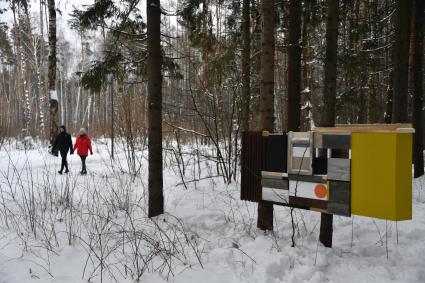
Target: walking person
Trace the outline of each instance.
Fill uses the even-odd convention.
[[[75,144],[73,150],[77,149],[77,154],[80,156],[82,164],[82,169],[80,173],[84,175],[85,174],[87,174],[86,166],[85,162],[89,151],[91,155],[93,154],[92,150],[91,141],[90,137],[86,134],[86,130],[82,127],[79,132],[79,136],[78,136]]]
[[[57,155],[58,150],[62,158],[61,163],[61,167],[58,173],[61,174],[63,173],[63,169],[65,169],[65,173],[69,172],[67,157],[68,152],[69,150],[71,155],[74,152],[72,142],[71,135],[66,132],[66,128],[63,124],[59,129],[59,133],[56,138],[53,144],[52,151],[52,152],[56,152],[56,157]]]

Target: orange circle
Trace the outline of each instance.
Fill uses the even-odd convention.
[[[316,185],[314,190],[315,194],[318,198],[322,198],[326,197],[327,193],[327,189],[325,185],[321,184],[317,184],[319,185]]]

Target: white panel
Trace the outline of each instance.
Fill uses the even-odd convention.
[[[312,175],[312,165],[313,145],[313,138],[312,132],[288,132],[288,154],[287,167],[288,173],[304,175]],[[302,163],[301,163],[300,159],[304,156]],[[306,152],[306,147],[308,148]]]
[[[58,96],[56,90],[51,90],[49,91],[50,97],[50,99],[53,100],[58,100]]]
[[[262,200],[275,202],[278,203],[289,203],[289,191],[287,190],[280,189],[276,189],[265,187],[263,187],[262,190]]]
[[[292,156],[295,157],[302,157],[309,158],[310,156],[310,147],[305,147],[293,146],[292,149]]]
[[[291,196],[295,196],[305,198],[315,199],[322,200],[328,200],[329,196],[329,190],[327,189],[328,193],[327,193],[325,197],[321,198],[317,196],[316,197],[315,190],[316,185],[323,185],[327,188],[327,185],[325,184],[309,182],[297,181],[289,180],[289,195]]]

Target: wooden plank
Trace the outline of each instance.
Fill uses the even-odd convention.
[[[344,216],[351,216],[350,207],[349,205],[340,203],[328,202],[327,207],[328,212],[332,214]]]
[[[310,182],[313,183],[322,183],[326,184],[327,180],[327,176],[308,175],[289,174],[288,175],[288,179],[292,181]]]
[[[328,204],[328,211],[333,214],[345,216],[351,216],[351,197],[350,182],[333,181],[329,181],[330,191],[330,196]]]
[[[261,184],[263,188],[266,187],[278,189],[289,190],[289,181],[286,179],[280,179],[266,178],[262,178],[261,180]]]
[[[322,200],[313,199],[307,198],[297,197],[289,195],[289,203],[290,205],[299,206],[303,206],[313,208],[323,209],[326,210],[327,208],[327,202]]]
[[[412,124],[401,123],[397,124],[355,124],[347,125],[337,124],[336,127],[318,127],[314,129],[314,133],[341,133],[364,132],[395,132],[400,129],[412,128]]]
[[[312,211],[324,213],[328,213],[329,214],[328,210],[326,209],[322,209],[311,207],[310,210]]]
[[[262,190],[262,200],[269,201],[277,203],[281,203],[288,204],[289,202],[289,192],[288,190],[276,189],[267,187],[263,187]]]
[[[330,201],[335,202],[347,204],[350,204],[350,196],[351,192],[350,188],[350,184],[349,182],[331,181],[329,182],[330,192]]]
[[[262,171],[261,170],[261,175],[263,178],[267,178],[280,179],[288,177],[288,174],[286,173],[278,172]]]
[[[329,158],[327,162],[327,174],[329,179],[331,180],[346,181],[350,181],[350,159],[338,158]]]

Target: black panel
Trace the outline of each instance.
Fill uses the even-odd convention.
[[[339,135],[323,134],[322,139],[322,144],[323,148],[340,149],[350,149],[351,147],[351,135]]]
[[[343,158],[348,159],[349,157],[349,149],[331,149],[331,157],[334,158]]]
[[[287,173],[287,137],[286,133],[283,134],[272,134],[267,137],[263,137],[263,150],[262,167],[262,171],[278,172],[282,172]]]
[[[312,166],[313,168],[313,174],[318,175],[326,175],[327,173],[327,160],[329,160],[325,157],[315,157],[317,158],[313,158]]]
[[[327,203],[326,201],[314,199],[306,198],[299,197],[289,196],[289,204],[292,205],[297,206],[301,206],[320,209],[326,210],[327,208]]]
[[[263,137],[261,136],[261,132],[244,132],[242,136],[241,170],[241,200],[245,200],[257,202],[261,201],[262,194],[261,179],[261,164],[263,144]]]

